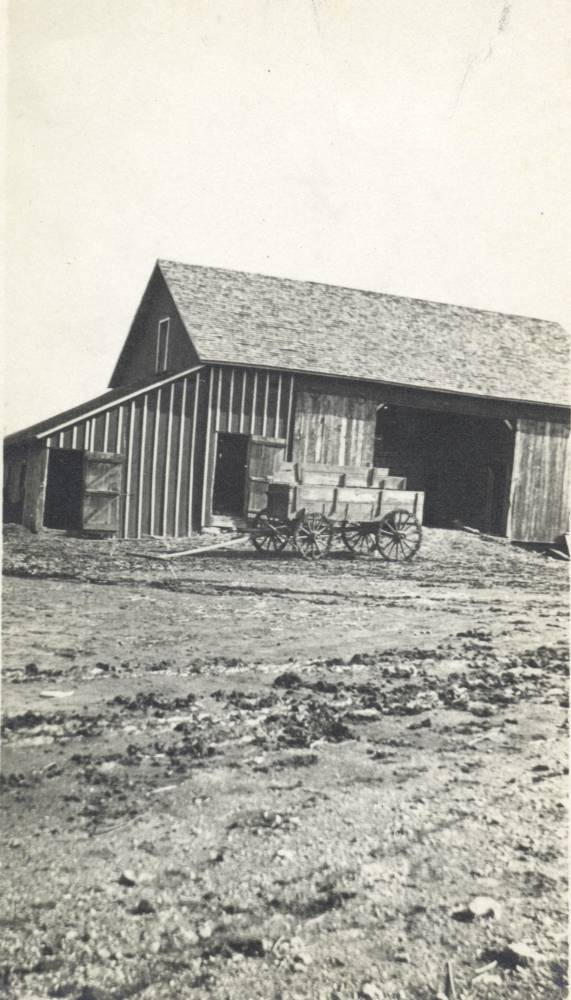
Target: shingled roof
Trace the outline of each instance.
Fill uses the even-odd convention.
[[[361,290],[160,260],[158,265],[201,361],[276,368],[389,383],[473,395],[560,405],[569,405],[569,340],[562,327],[553,322]]]

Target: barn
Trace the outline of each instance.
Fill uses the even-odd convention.
[[[153,536],[184,537],[208,527],[241,527],[264,505],[267,480],[283,461],[351,467],[383,467],[406,479],[409,488],[426,492],[424,523],[445,528],[457,522],[516,541],[552,543],[568,530],[569,502],[567,470],[569,443],[568,337],[560,326],[552,322],[360,290],[159,260],[153,271],[105,393],[5,439],[4,518],[37,531],[44,527],[133,538]]]

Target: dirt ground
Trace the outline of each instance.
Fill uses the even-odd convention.
[[[501,542],[459,532],[428,530],[416,561],[400,566],[338,552],[312,565],[287,554],[265,560],[246,548],[165,563],[142,558],[168,547],[159,541],[86,541],[50,531],[35,537],[12,525],[4,539],[3,804],[0,991],[13,998],[69,997],[73,1000],[204,998],[211,1000],[413,1000],[503,998],[538,1000],[566,996],[566,887],[568,596],[566,563]]]

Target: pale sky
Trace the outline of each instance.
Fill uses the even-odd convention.
[[[7,310],[5,360],[6,431],[15,430],[103,392],[157,257],[327,282],[558,320],[571,329],[571,10],[567,0],[101,0],[13,0],[9,5]]]

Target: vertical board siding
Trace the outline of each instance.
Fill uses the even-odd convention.
[[[254,371],[253,375],[252,394],[249,411],[249,423],[248,430],[250,434],[256,434],[256,429],[255,421],[256,417],[256,408],[258,400],[258,372]]]
[[[570,457],[569,428],[565,423],[519,419],[516,426],[508,531],[508,535],[511,539],[519,541],[552,542],[569,530],[569,479],[568,474]]]
[[[47,438],[48,447],[121,454],[123,461],[123,476],[119,512],[120,536],[134,538],[149,534],[168,536],[187,536],[209,521],[214,470],[213,465],[218,433],[255,434],[282,440],[291,439],[294,375],[221,365],[207,368],[108,408],[91,417],[84,417]]]
[[[217,417],[215,426],[216,430],[225,432],[230,430],[230,393],[231,371],[223,369],[219,369],[217,379]]]
[[[229,387],[228,406],[227,429],[230,432],[234,432],[234,416],[235,416],[233,407],[234,399],[235,377],[235,373],[234,369],[230,369],[230,376]]]
[[[162,390],[159,390],[153,401],[154,417],[152,431],[152,445],[150,457],[151,486],[150,491],[148,521],[148,531],[151,535],[157,532],[157,503],[160,508],[160,495],[157,501],[157,490],[160,494],[161,473],[160,466],[162,449],[159,449],[159,437],[161,425],[162,409]]]
[[[126,438],[125,461],[123,485],[124,494],[121,512],[122,536],[129,537],[130,517],[133,501],[133,448],[135,413],[135,401],[132,399],[126,417],[121,407],[118,418],[116,452],[123,451],[121,434],[125,423]]]
[[[333,465],[370,466],[373,462],[376,404],[374,400],[352,394],[336,395],[313,391],[300,391],[296,395],[292,451],[292,459],[296,461]]]
[[[170,440],[172,436],[171,387],[167,387],[163,391],[161,398],[159,432],[159,452],[157,460],[157,481],[155,515],[155,534],[164,535],[164,526],[166,514],[165,508],[168,503],[168,487],[170,476]]]
[[[150,532],[150,508],[152,492],[152,472],[151,468],[154,419],[156,408],[156,397],[152,395],[143,397],[143,403],[141,437],[139,445],[140,451],[140,461],[138,491],[138,510],[137,537]]]
[[[110,413],[111,412],[107,411],[104,416],[104,427],[103,442],[103,446],[102,450],[107,453],[109,450],[109,429]]]
[[[198,385],[204,386],[208,373],[203,370],[147,392],[121,404],[113,406],[88,419],[82,419],[46,439],[47,447],[102,452],[121,455],[123,459],[122,485],[119,506],[119,537],[140,537],[151,533],[162,536],[185,536],[200,525],[200,513],[193,512],[198,490],[201,495],[204,466],[203,431],[206,420],[206,396],[200,413]],[[220,391],[225,393],[229,406],[234,404],[230,390],[232,381],[229,377],[225,391],[225,382],[220,381]]]
[[[261,370],[252,370],[223,367],[215,369],[214,396],[216,406],[212,407],[212,425],[217,431],[261,436],[279,439],[287,438],[293,411],[293,390],[294,376]]]
[[[179,418],[177,422],[178,430],[177,452],[175,473],[174,490],[174,506],[173,517],[174,521],[173,532],[174,536],[180,534],[180,496],[182,484],[182,464],[184,440],[185,411],[186,407],[186,379],[183,379],[181,390],[182,390],[182,395],[179,401]]]
[[[213,386],[216,373],[214,369],[210,368],[208,376],[208,399],[205,444],[205,450],[204,471],[202,487],[201,524],[207,524],[207,512],[209,504],[209,498],[211,494],[211,482],[210,484],[212,462],[209,461],[212,447],[212,421],[216,419],[216,410],[213,417]]]
[[[113,449],[114,453],[120,453],[123,449],[123,437],[124,431],[125,409],[122,405],[115,412],[115,435]]]
[[[231,433],[285,440],[289,438],[293,407],[293,390],[294,376],[263,370],[237,368],[230,366],[212,366],[210,380],[205,393],[208,397],[207,414],[203,426],[206,426],[206,469],[200,518],[202,524],[209,524],[212,516],[211,509],[218,433]]]
[[[240,406],[238,428],[238,433],[243,433],[244,429],[245,406],[248,378],[248,372],[244,369],[241,373],[241,387]]]

